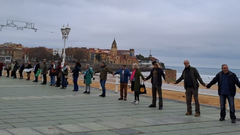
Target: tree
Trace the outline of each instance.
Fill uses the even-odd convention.
[[[48,48],[42,47],[36,47],[34,48],[29,48],[26,52],[26,53],[28,56],[30,60],[34,61],[38,60],[42,61],[44,59],[51,60],[52,58],[52,53],[48,50],[46,49]]]
[[[136,55],[136,58],[140,60],[144,59],[145,57],[143,55],[139,54],[140,55]]]

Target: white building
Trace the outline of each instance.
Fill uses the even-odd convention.
[[[62,49],[53,49],[53,55],[59,54],[60,58],[62,54]]]

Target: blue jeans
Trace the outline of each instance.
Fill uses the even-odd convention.
[[[106,91],[105,86],[106,80],[100,80],[100,84],[102,88],[102,95],[106,95]]]
[[[74,90],[78,91],[79,89],[77,82],[78,84],[78,76],[74,76],[73,78],[74,86]]]
[[[67,81],[65,77],[64,76],[63,74],[62,76],[62,88],[66,88],[67,86]]]
[[[228,99],[228,101],[230,109],[230,118],[232,119],[236,119],[235,113],[234,100],[234,96],[228,95],[220,95],[220,109],[221,107],[220,117],[225,118],[226,114],[226,110],[225,106],[226,102],[226,99]]]
[[[50,76],[50,85],[55,85],[55,76]]]

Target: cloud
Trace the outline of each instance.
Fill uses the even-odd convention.
[[[239,6],[240,2],[236,0],[227,1],[223,0],[213,0],[209,1],[205,0],[186,0],[182,1],[176,0],[153,0],[149,1],[145,0],[100,0],[83,0],[79,1],[73,0],[44,1],[40,0],[25,0],[19,1],[15,0],[11,1],[3,0],[0,9],[5,12],[0,12],[0,24],[4,24],[8,19],[33,22],[38,31],[28,30],[18,31],[14,28],[4,27],[0,34],[0,43],[9,42],[21,43],[25,46],[43,46],[55,48],[62,48],[63,44],[61,37],[60,29],[63,25],[69,23],[72,29],[67,42],[67,46],[89,47],[100,48],[110,48],[114,37],[116,39],[119,49],[127,49],[134,48],[136,54],[142,54],[148,56],[151,48],[153,56],[157,57],[167,65],[182,65],[183,59],[190,59],[192,63],[204,67],[218,67],[220,63],[224,63],[229,62],[234,68],[240,68],[237,63],[239,56],[239,40],[240,30],[239,26],[240,20],[238,16],[240,10]]]

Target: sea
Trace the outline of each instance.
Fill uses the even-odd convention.
[[[221,68],[207,68],[199,67],[195,67],[198,71],[202,79],[205,83],[209,83],[216,75],[218,73],[221,71]],[[166,68],[175,70],[177,71],[177,75],[176,79],[177,79],[181,76],[183,69],[184,71],[184,66],[180,67],[181,66],[166,66]],[[239,79],[240,79],[240,69],[228,69],[232,72],[236,74]],[[143,72],[143,75],[146,76],[147,76],[148,73],[149,75],[149,72]]]

